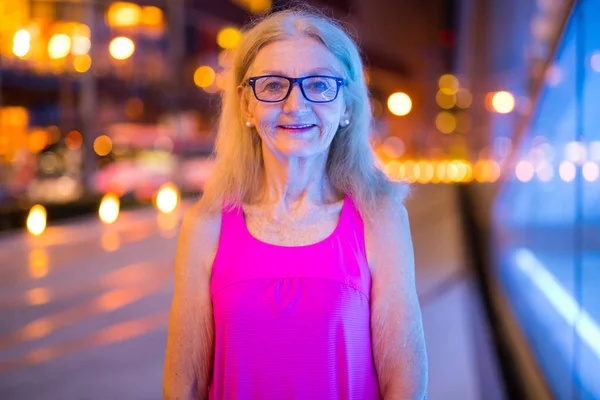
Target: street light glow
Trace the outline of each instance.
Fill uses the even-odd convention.
[[[114,39],[110,42],[109,49],[110,55],[114,58],[118,60],[124,60],[132,56],[135,50],[135,45],[133,41],[129,38],[121,36]]]
[[[412,102],[410,98],[406,93],[400,92],[396,92],[389,96],[387,104],[389,109],[392,114],[399,116],[405,116],[411,111],[412,107]]]
[[[44,231],[46,227],[46,223],[47,217],[46,209],[41,205],[34,205],[31,209],[28,216],[26,224],[29,232],[34,235],[37,236],[41,235]]]

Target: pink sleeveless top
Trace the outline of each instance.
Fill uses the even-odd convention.
[[[213,375],[209,390],[209,399],[258,399],[262,400],[355,399],[367,400],[380,398],[371,345],[370,324],[370,294],[371,278],[365,254],[363,222],[352,200],[346,196],[337,227],[329,237],[315,244],[296,247],[290,247],[268,244],[253,237],[247,229],[241,209],[223,211],[221,233],[218,249],[214,262],[210,289],[213,303],[215,334],[215,349]]]

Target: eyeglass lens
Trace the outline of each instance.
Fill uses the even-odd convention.
[[[322,102],[331,101],[335,99],[337,92],[337,83],[335,79],[327,77],[311,77],[302,81],[302,88],[305,96],[309,101]],[[284,99],[288,93],[290,85],[290,81],[281,77],[259,77],[255,83],[255,90],[257,98],[264,101],[280,101]]]

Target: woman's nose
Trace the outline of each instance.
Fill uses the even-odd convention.
[[[284,111],[291,112],[301,110],[306,108],[307,102],[302,93],[300,86],[296,84],[293,84],[289,95],[284,101],[283,107]]]

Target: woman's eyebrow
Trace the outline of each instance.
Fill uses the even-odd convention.
[[[302,76],[307,76],[315,74],[323,73],[327,73],[333,75],[338,74],[332,70],[332,69],[324,67],[319,67],[313,69],[309,71],[305,74]],[[261,70],[260,73],[262,75],[278,75],[287,76],[282,71],[278,70]]]

